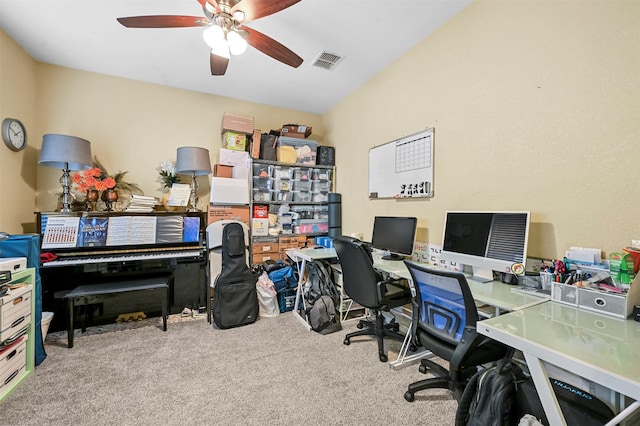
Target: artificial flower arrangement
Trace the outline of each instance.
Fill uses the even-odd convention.
[[[163,185],[163,189],[167,190],[171,188],[174,183],[180,183],[180,177],[176,173],[175,162],[166,159],[162,160],[158,169],[160,180]]]
[[[112,189],[116,186],[116,182],[114,178],[109,176],[102,176],[103,172],[99,167],[94,167],[85,170],[81,173],[72,173],[72,182],[77,185],[77,190],[81,192],[87,192],[93,190],[103,191],[108,189]]]
[[[119,172],[114,175],[110,175],[105,168],[100,162],[96,156],[94,156],[93,163],[93,167],[80,173],[76,172],[71,175],[73,183],[77,185],[77,190],[81,192],[92,190],[104,191],[108,189],[115,189],[130,192],[137,192],[142,193],[141,189],[137,184],[126,182],[123,178],[128,172]]]

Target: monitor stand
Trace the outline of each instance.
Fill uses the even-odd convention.
[[[487,283],[493,281],[493,271],[490,269],[483,268],[472,266],[472,274],[471,279],[482,283]]]
[[[382,260],[401,261],[405,259],[405,257],[401,255],[393,253],[390,254],[386,255],[385,255],[381,257]]]

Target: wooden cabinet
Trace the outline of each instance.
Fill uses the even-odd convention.
[[[35,355],[35,299],[33,292],[35,285],[35,269],[29,268],[25,270],[13,273],[11,279],[7,284],[14,286],[6,295],[0,298],[0,402],[4,400],[15,388],[33,372]]]

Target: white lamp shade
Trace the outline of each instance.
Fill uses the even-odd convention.
[[[245,52],[247,48],[248,42],[236,31],[230,31],[227,35],[227,41],[228,39],[230,53],[234,55],[239,55]]]
[[[203,31],[203,38],[205,42],[208,46],[212,48],[224,40],[224,30],[218,25],[214,24],[209,27]]]
[[[62,169],[77,170],[91,169],[92,165],[90,142],[84,139],[68,135],[54,134],[44,134],[43,141],[40,153],[39,164],[46,166]]]
[[[199,147],[181,147],[177,149],[176,169],[176,173],[185,174],[206,175],[211,174],[211,166],[209,152],[207,149]]]

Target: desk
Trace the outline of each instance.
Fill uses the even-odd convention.
[[[480,304],[494,306],[496,316],[503,311],[514,311],[545,302],[546,298],[531,295],[512,291],[513,286],[496,281],[484,283],[467,278],[471,290],[475,300]],[[302,295],[302,285],[304,278],[304,272],[307,261],[337,259],[336,249],[308,249],[292,249],[286,253],[298,263],[299,280],[294,307],[298,307],[298,303],[301,299],[304,308],[304,299]],[[373,255],[373,265],[375,269],[390,274],[394,277],[408,279],[412,294],[415,298],[415,290],[412,284],[410,274],[403,261],[384,260],[379,256]],[[397,367],[407,362],[417,360],[425,356],[424,352],[417,353],[407,357],[406,354],[410,345],[410,326],[399,353],[398,359],[390,364],[392,368]],[[297,318],[310,328],[298,309],[294,309]]]
[[[297,265],[299,281],[296,291],[296,296],[294,304],[294,316],[300,320],[310,331],[311,328],[306,319],[302,315],[301,311],[298,309],[299,303],[302,303],[302,312],[306,311],[306,306],[302,292],[303,292],[304,276],[307,261],[324,260],[332,260],[337,259],[337,255],[335,249],[322,249],[304,248],[302,249],[294,249],[287,251],[287,255],[295,261]]]
[[[555,302],[548,302],[482,321],[477,324],[478,332],[519,350],[523,353],[550,424],[559,425],[566,425],[546,371],[544,362],[549,363],[629,397],[635,401],[608,424],[615,425],[640,407],[640,323],[629,319],[624,320],[582,310]]]

